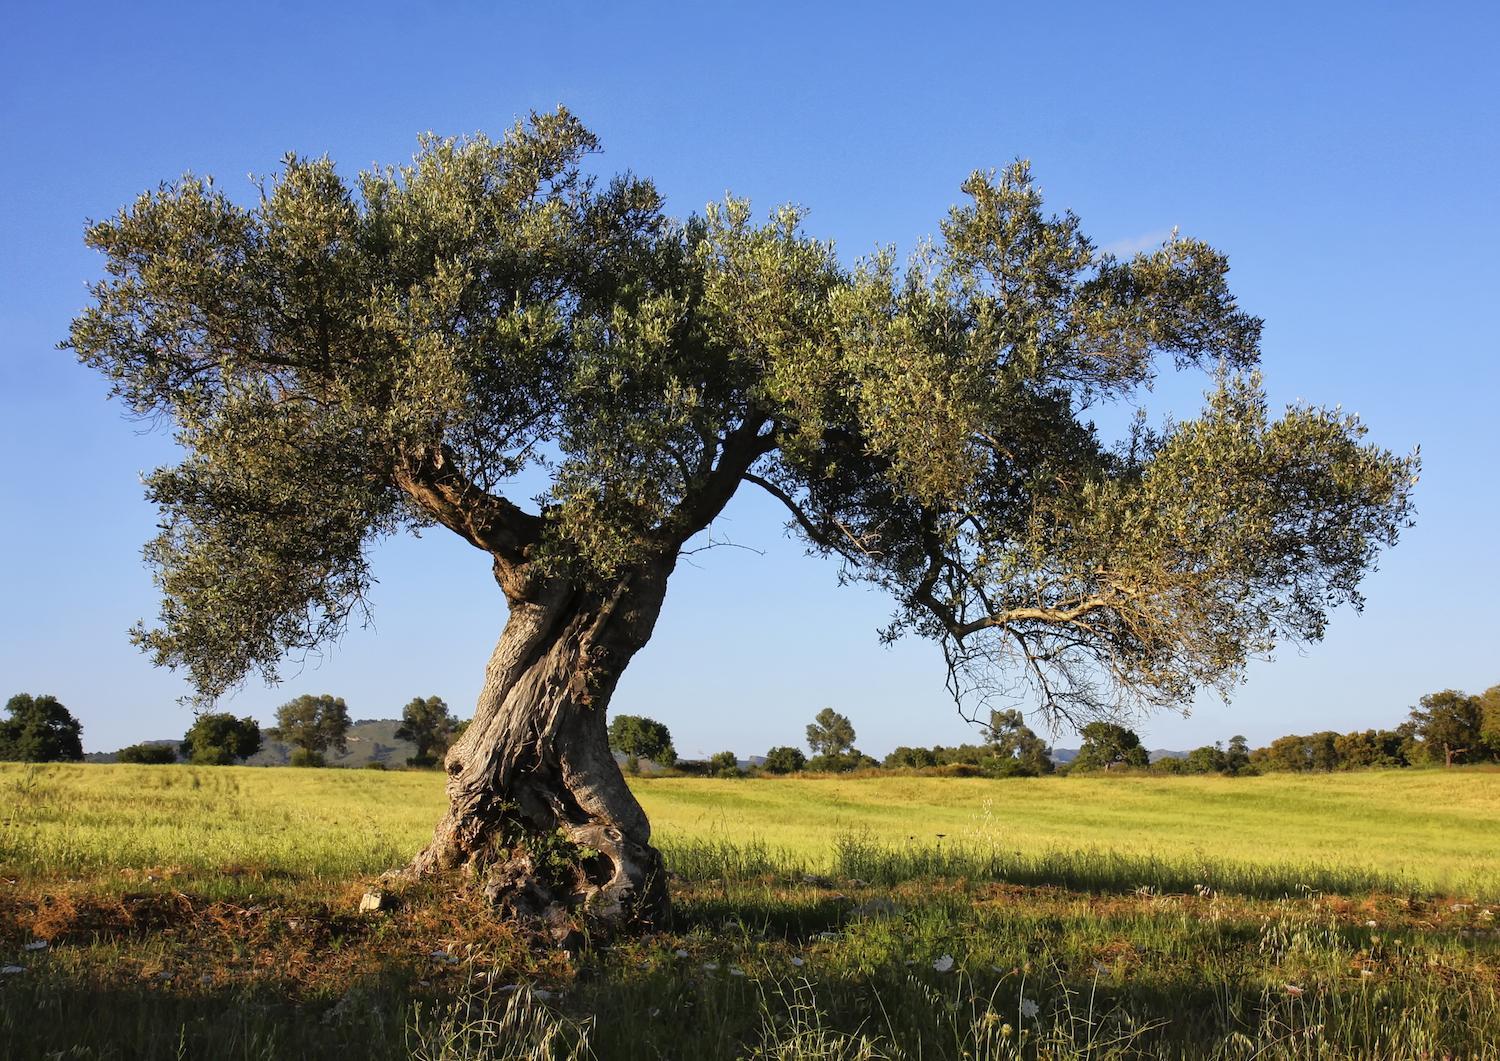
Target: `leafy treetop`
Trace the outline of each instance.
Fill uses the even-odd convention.
[[[676,764],[677,756],[669,729],[665,724],[643,716],[621,714],[611,719],[608,730],[609,743],[611,748],[633,758],[644,758],[668,767]]]
[[[370,543],[398,531],[440,523],[491,555],[503,591],[522,600],[555,575],[607,589],[643,565],[666,563],[747,482],[777,497],[808,544],[891,593],[898,605],[888,636],[915,631],[944,645],[955,695],[1022,678],[1052,712],[1087,718],[1129,705],[1181,703],[1203,684],[1225,689],[1278,638],[1317,639],[1336,605],[1360,603],[1357,582],[1408,521],[1417,462],[1362,443],[1360,422],[1336,410],[1298,406],[1273,419],[1255,373],[1261,324],[1230,295],[1222,253],[1182,236],[1128,260],[1097,250],[1072,214],[1048,214],[1027,163],[971,175],[936,239],[902,268],[888,249],[849,267],[786,206],[757,223],[747,202],[731,198],[684,222],[669,218],[652,183],[630,175],[600,182],[583,167],[597,139],[562,108],[518,124],[499,140],[423,138],[412,164],[343,178],[330,160],[290,156],[248,205],[193,175],[150,192],[86,232],[108,270],[65,342],[139,415],[168,417],[186,456],[147,480],[164,528],[147,550],[164,594],[160,622],[134,634],[159,663],[185,667],[205,699],[337,634],[365,604]],[[1147,389],[1163,362],[1218,371],[1202,416],[1110,444],[1096,435],[1088,410]],[[548,480],[538,498],[515,497],[513,483],[527,470]]]
[[[22,692],[13,696],[6,703],[7,718],[0,721],[0,760],[35,762],[78,761],[83,758],[80,722],[52,695],[33,696]]]
[[[294,746],[315,760],[331,748],[340,753],[347,751],[347,734],[351,721],[344,699],[325,694],[316,696],[304,694],[280,706],[276,712],[277,725],[268,730],[269,735]]]

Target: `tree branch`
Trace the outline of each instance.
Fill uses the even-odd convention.
[[[543,522],[541,517],[524,511],[505,498],[494,495],[477,486],[459,468],[454,455],[447,446],[429,448],[417,455],[404,454],[395,462],[394,477],[397,484],[427,514],[477,547],[489,553],[502,563],[513,568],[525,560],[528,549],[540,539]]]

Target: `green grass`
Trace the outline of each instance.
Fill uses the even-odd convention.
[[[113,766],[2,767],[0,782],[0,960],[25,972],[0,976],[0,1056],[8,1058],[301,1058],[896,1059],[920,1061],[1015,1058],[1500,1058],[1500,772],[1460,771],[1237,779],[1208,778],[651,780],[635,783],[675,875],[672,930],[602,946],[576,959],[533,947],[462,892],[424,888],[375,918],[353,913],[365,880],[403,861],[425,841],[443,803],[439,774]]]
[[[1002,780],[901,777],[866,780],[800,779],[731,782],[694,779],[661,779],[635,785],[664,845],[707,837],[756,842],[818,862],[830,857],[832,837],[854,834],[896,847],[950,845],[1027,857],[1079,851],[1182,866],[1317,867],[1338,873],[1359,872],[1423,889],[1494,895],[1500,885],[1500,772],[1430,770],[1241,778],[1104,776]]]
[[[1276,891],[1366,889],[1435,891],[1478,898],[1500,898],[1500,772],[1430,770],[1248,778],[1089,777],[999,780],[931,778],[724,780],[673,778],[634,781],[634,788],[654,823],[656,842],[680,863],[701,860],[705,845],[721,844],[779,866],[864,877],[835,840],[852,837],[906,859],[908,875],[968,875],[1103,888],[1124,884],[1175,888],[1203,883]],[[0,867],[27,878],[87,877],[104,887],[129,888],[144,874],[187,876],[209,894],[225,896],[374,874],[403,863],[426,842],[443,805],[442,778],[438,773],[224,768],[0,764]]]

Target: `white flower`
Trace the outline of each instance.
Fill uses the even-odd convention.
[[[1365,921],[1366,927],[1373,928],[1377,927],[1377,923],[1374,919]]]
[[[951,955],[945,954],[933,962],[933,966],[934,970],[940,973],[946,973],[951,971],[954,967],[955,961]]]
[[[1039,1005],[1033,999],[1021,998],[1019,1005],[1019,1011],[1022,1017],[1029,1019],[1035,1018],[1039,1011]]]

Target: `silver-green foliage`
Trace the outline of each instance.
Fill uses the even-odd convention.
[[[536,571],[609,586],[674,553],[747,481],[775,495],[810,545],[891,592],[898,604],[890,636],[913,630],[943,643],[957,693],[978,681],[1025,679],[1051,710],[1088,717],[1129,705],[1180,703],[1202,684],[1226,688],[1279,638],[1317,639],[1336,605],[1359,604],[1358,582],[1409,519],[1417,462],[1365,443],[1359,420],[1336,410],[1299,406],[1273,418],[1254,370],[1261,325],[1229,293],[1226,257],[1200,241],[1177,237],[1128,261],[1097,249],[1071,214],[1049,215],[1026,164],[969,177],[938,238],[902,269],[888,250],[850,267],[788,207],[757,223],[746,201],[730,199],[685,222],[668,218],[651,182],[629,176],[598,182],[584,166],[596,139],[566,110],[533,116],[498,140],[424,138],[412,164],[343,178],[329,160],[290,157],[248,205],[194,175],[155,190],[87,231],[108,269],[66,342],[137,414],[170,418],[186,457],[147,480],[164,528],[147,550],[164,593],[160,623],[135,635],[159,663],[186,667],[205,698],[338,634],[365,602],[371,541],[438,522],[491,554],[506,592],[522,596]],[[1091,426],[1091,408],[1136,397],[1166,362],[1218,371],[1202,415],[1109,444]],[[505,489],[528,468],[549,481],[529,512]]]

